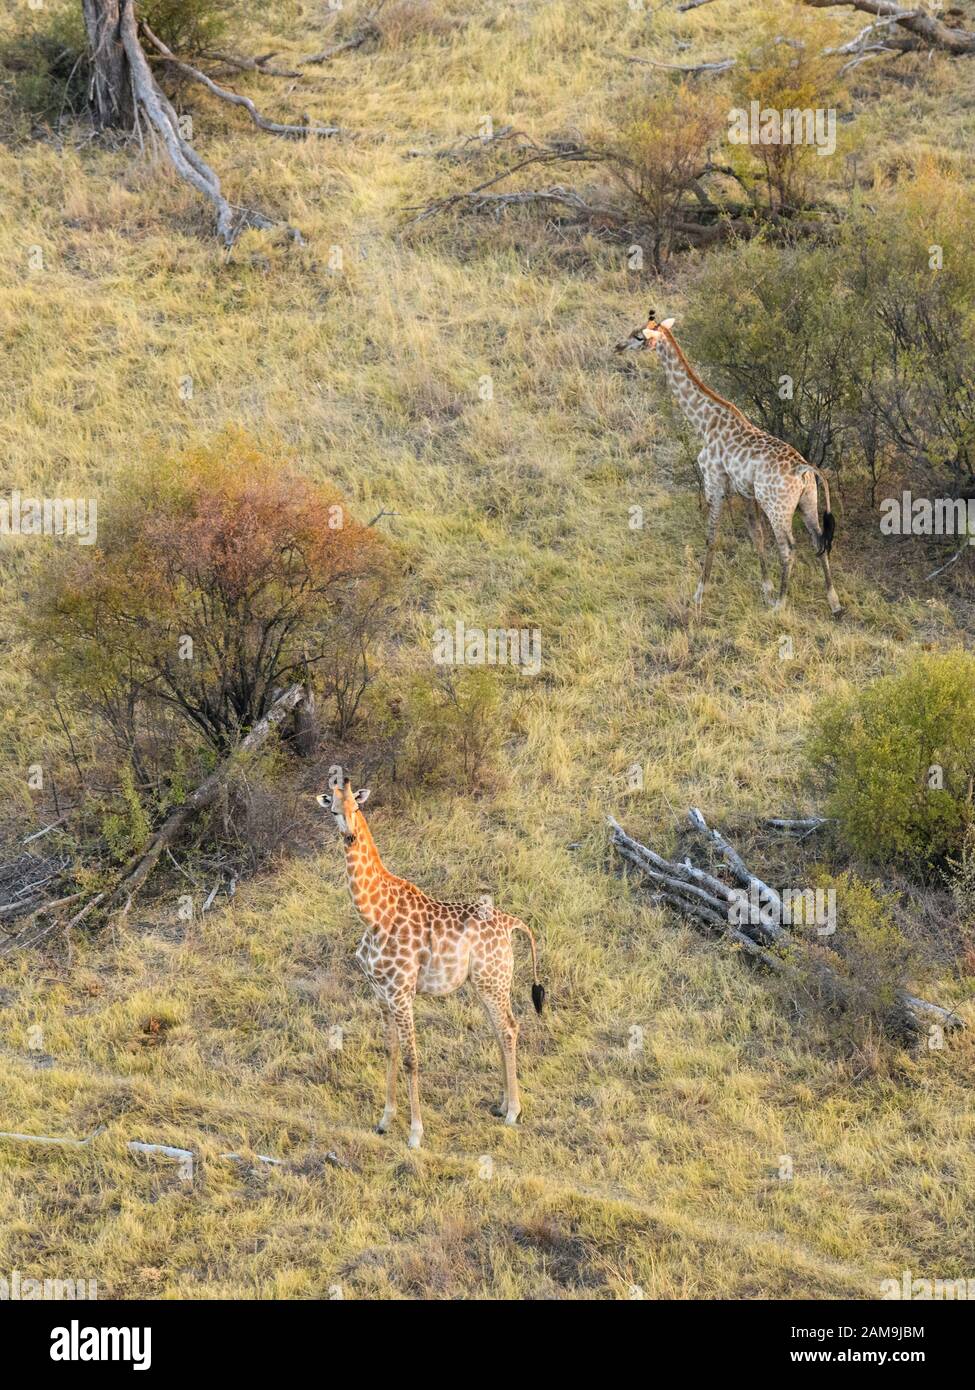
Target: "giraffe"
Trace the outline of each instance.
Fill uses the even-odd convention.
[[[383,865],[362,809],[370,793],[368,787],[354,793],[349,779],[315,799],[331,815],[345,846],[347,880],[353,902],[366,928],[355,955],[376,996],[384,1018],[387,1065],[385,1105],[377,1129],[382,1134],[388,1131],[396,1112],[396,1086],[400,1051],[408,1077],[411,1120],[408,1147],[420,1148],[423,1131],[419,1100],[419,1082],[413,1008],[416,994],[449,995],[470,979],[501,1049],[503,1100],[491,1111],[515,1126],[521,1112],[516,1070],[517,1024],[510,1007],[510,990],[514,966],[513,931],[523,931],[530,940],[533,972],[532,999],[537,1013],[541,1014],[546,991],[539,982],[535,938],[524,922],[495,908],[489,894],[467,903],[446,903],[432,899],[410,881],[391,874]]]
[[[769,522],[781,559],[780,587],[772,607],[780,608],[785,602],[794,562],[793,520],[797,505],[816,550],[825,580],[827,601],[834,616],[839,617],[843,611],[832,580],[829,560],[835,529],[827,479],[820,469],[808,463],[793,447],[753,425],[739,409],[706,386],[688,362],[672,333],[674,318],[658,322],[652,309],[647,324],[616,345],[616,351],[653,349],[661,362],[667,384],[686,418],[704,443],[697,460],[701,474],[708,511],[706,549],[701,576],[693,599],[699,612],[712,567],[722,509],[726,496],[735,492],[749,501],[749,527],[759,560],[765,601],[772,602],[773,590],[766,564],[763,513]],[[818,520],[817,477],[823,485],[824,503],[822,530]]]

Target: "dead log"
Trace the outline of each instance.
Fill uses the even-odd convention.
[[[772,828],[804,838],[806,834],[816,831],[829,823],[829,818],[815,816],[804,818],[789,818],[779,817],[767,818],[763,823]]]
[[[949,26],[936,16],[923,9],[906,9],[890,0],[803,0],[804,4],[816,8],[831,8],[843,5],[854,8],[882,20],[888,19],[921,42],[917,46],[922,47],[926,44],[957,56],[975,54],[975,32]]]
[[[797,950],[806,944],[776,922],[738,921],[732,910],[740,901],[740,888],[756,894],[764,906],[774,907],[780,916],[783,903],[779,894],[751,871],[733,846],[717,831],[708,826],[700,810],[692,807],[688,814],[689,823],[715,846],[739,887],[739,891],[685,859],[682,863],[667,860],[627,834],[613,817],[608,818],[613,846],[623,858],[642,872],[654,886],[654,896],[676,910],[692,924],[709,934],[727,939],[774,972],[787,976],[796,974]],[[901,991],[896,1020],[912,1032],[926,1035],[933,1023],[947,1030],[964,1027],[964,1021],[953,1011]],[[826,962],[809,956],[805,963],[813,966],[819,982],[830,997],[840,1000],[848,994],[843,980]]]

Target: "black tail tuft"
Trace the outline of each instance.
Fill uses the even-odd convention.
[[[824,554],[828,555],[831,551],[836,528],[835,517],[830,511],[826,511],[823,516],[822,533],[822,543],[818,552],[819,556]]]
[[[541,1015],[543,1010],[543,1005],[545,997],[545,989],[540,983],[533,983],[531,991],[532,1000],[537,1014]]]

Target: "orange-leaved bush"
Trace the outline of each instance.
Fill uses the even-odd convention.
[[[44,677],[103,717],[124,746],[132,752],[141,711],[167,709],[186,721],[217,751],[225,750],[266,713],[277,692],[292,681],[320,674],[319,688],[328,696],[338,678],[344,690],[349,677],[339,669],[347,657],[335,634],[352,626],[356,629],[355,679],[369,682],[368,649],[384,607],[380,600],[393,581],[385,542],[351,516],[336,493],[301,476],[288,461],[268,455],[241,432],[227,432],[214,442],[130,473],[101,504],[98,543],[91,547],[63,547],[40,581],[31,606],[28,626]]]

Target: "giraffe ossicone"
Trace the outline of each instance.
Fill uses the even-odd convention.
[[[366,927],[355,956],[378,1000],[384,1018],[387,1056],[386,1098],[378,1131],[386,1133],[396,1113],[396,1090],[400,1053],[408,1076],[410,1107],[409,1147],[419,1147],[424,1133],[420,1112],[418,1061],[412,1003],[417,994],[448,995],[470,980],[495,1033],[502,1059],[502,1100],[494,1110],[510,1125],[516,1124],[521,1111],[516,1069],[518,1026],[510,1007],[510,991],[514,967],[513,932],[522,930],[530,940],[533,972],[532,998],[536,1011],[541,1014],[545,993],[538,976],[536,941],[530,929],[516,917],[497,910],[489,893],[465,904],[435,901],[411,882],[390,873],[383,864],[361,808],[370,794],[368,788],[354,792],[348,780],[316,798],[319,805],[331,814],[345,846],[347,880],[353,902]]]
[[[823,570],[828,604],[835,617],[843,612],[831,575],[829,557],[835,532],[835,519],[831,511],[828,479],[820,469],[807,462],[792,446],[755,426],[738,408],[705,385],[689,363],[671,331],[675,321],[672,317],[659,323],[651,309],[647,323],[616,345],[616,352],[652,350],[661,363],[668,386],[682,412],[704,444],[697,458],[708,508],[707,543],[701,575],[693,599],[699,610],[712,568],[722,510],[726,497],[734,492],[751,502],[750,529],[759,559],[763,592],[767,601],[773,601],[773,587],[767,573],[763,516],[768,520],[780,555],[782,568],[775,608],[784,604],[796,555],[791,526],[798,506]],[[823,485],[824,501],[822,527],[819,522],[817,480]]]

